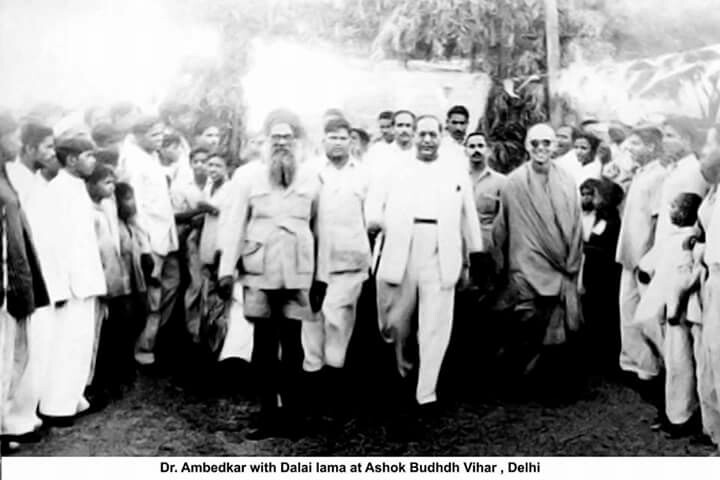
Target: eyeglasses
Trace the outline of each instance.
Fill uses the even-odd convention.
[[[550,139],[534,139],[530,141],[530,146],[531,144],[532,148],[537,148],[542,144],[543,147],[550,147],[550,146],[552,142]]]

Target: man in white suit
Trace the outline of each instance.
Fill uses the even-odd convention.
[[[441,365],[449,342],[452,325],[455,287],[459,279],[463,262],[463,243],[471,254],[472,274],[477,279],[479,256],[475,254],[484,250],[472,189],[466,169],[442,161],[437,154],[442,131],[440,121],[434,116],[420,116],[417,121],[416,148],[416,160],[401,164],[389,174],[387,186],[381,194],[385,198],[369,201],[366,213],[369,231],[383,230],[384,240],[377,270],[379,316],[383,335],[387,341],[395,343],[397,367],[401,376],[405,377],[413,366],[405,357],[404,347],[410,332],[411,317],[417,307],[419,315],[418,324],[419,366],[416,399],[419,405],[434,404],[437,400],[436,387]]]

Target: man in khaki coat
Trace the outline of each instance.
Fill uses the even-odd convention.
[[[302,367],[301,322],[312,320],[309,297],[315,270],[315,241],[311,230],[320,185],[317,173],[313,168],[300,162],[297,141],[302,131],[298,119],[291,112],[275,112],[270,114],[265,127],[266,134],[270,140],[270,152],[266,153],[266,161],[249,163],[236,172],[237,179],[234,183],[234,197],[227,216],[227,225],[220,237],[221,256],[219,273],[221,295],[226,299],[231,298],[236,270],[244,286],[244,310],[246,318],[254,324],[254,348],[252,361],[258,373],[261,411],[256,428],[247,435],[249,439],[258,439],[290,433],[298,424],[300,409],[299,380]]]

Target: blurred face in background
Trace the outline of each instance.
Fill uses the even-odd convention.
[[[221,157],[215,155],[208,158],[206,168],[208,177],[213,184],[224,181],[228,174],[227,163],[225,159]]]
[[[712,128],[707,132],[706,140],[701,152],[700,162],[701,164],[701,169],[708,182],[716,184],[720,181],[720,133],[716,128]]]
[[[580,162],[584,165],[591,162],[593,160],[591,157],[591,146],[589,141],[585,138],[577,138],[574,143],[574,149],[577,157]]]
[[[572,128],[568,126],[562,126],[557,131],[557,144],[555,152],[556,155],[559,156],[563,155],[570,151],[573,147],[572,132]]]
[[[401,113],[395,117],[393,128],[395,139],[397,143],[403,146],[409,145],[413,138],[415,131],[415,122],[412,116],[406,113]]]
[[[387,143],[392,143],[394,140],[394,133],[393,129],[392,118],[383,118],[378,120],[378,124],[381,135],[383,140]]]
[[[216,126],[210,126],[203,131],[200,135],[196,136],[196,142],[197,146],[203,147],[212,151],[216,151],[218,149],[220,142],[220,129]]]
[[[690,153],[690,141],[685,137],[675,128],[669,125],[664,125],[662,129],[663,136],[662,140],[663,152],[666,159],[672,161],[677,161]]]
[[[644,165],[656,157],[656,150],[652,144],[646,144],[638,134],[631,134],[623,143],[622,149],[627,152],[633,161],[635,163],[641,166]]]
[[[446,123],[446,127],[448,131],[452,138],[456,140],[458,143],[462,143],[464,141],[467,129],[468,123],[468,119],[465,115],[458,113],[454,113],[449,116]]]
[[[21,146],[20,135],[20,129],[16,128],[15,130],[6,133],[0,136],[0,159],[4,158],[11,159],[15,158],[18,154]]]
[[[164,124],[159,122],[153,125],[149,130],[142,134],[135,136],[140,147],[150,153],[159,151],[161,149],[165,128]]]
[[[165,165],[170,165],[176,163],[179,159],[181,152],[181,147],[180,143],[175,143],[161,147],[160,153],[161,159]]]
[[[205,179],[207,176],[207,170],[206,166],[208,158],[207,154],[203,152],[198,152],[193,155],[190,160],[190,164],[194,175],[196,179]]]

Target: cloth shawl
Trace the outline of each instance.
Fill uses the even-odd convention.
[[[497,245],[505,245],[509,282],[499,301],[499,308],[530,309],[538,296],[559,298],[559,303],[550,315],[544,341],[546,345],[561,344],[566,341],[568,331],[577,331],[582,323],[578,291],[578,279],[582,258],[582,229],[580,204],[575,183],[568,173],[551,163],[547,177],[533,171],[530,164],[526,163],[511,174],[502,193],[503,213],[496,225],[494,235]]]

